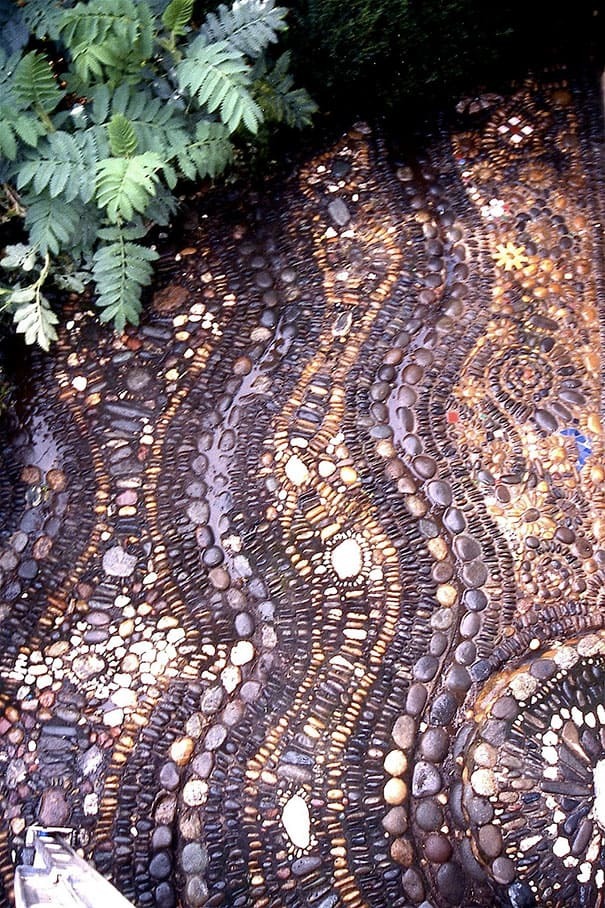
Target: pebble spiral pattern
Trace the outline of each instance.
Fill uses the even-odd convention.
[[[0,541],[0,904],[10,905],[12,875],[29,823],[74,826],[85,855],[140,908],[227,906],[338,908],[601,906],[605,903],[605,622],[605,454],[602,429],[603,281],[599,120],[590,97],[557,75],[461,104],[455,128],[431,139],[422,155],[397,167],[362,123],[280,186],[242,208],[217,204],[158,291],[141,327],[119,338],[101,331],[87,313],[72,316],[51,359],[36,361],[32,392],[8,431],[0,488],[3,523]]]

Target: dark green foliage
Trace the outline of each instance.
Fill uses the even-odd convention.
[[[173,36],[177,37],[184,34],[193,14],[194,0],[171,0],[164,12],[162,16],[162,22],[164,26]]]
[[[256,64],[253,73],[256,99],[267,121],[285,122],[288,126],[301,128],[307,125],[318,107],[305,90],[293,88],[294,79],[290,72],[290,53],[286,52],[279,57],[273,67],[268,66],[267,61],[262,57]]]
[[[228,128],[223,124],[202,120],[197,125],[194,139],[183,143],[175,155],[177,166],[184,176],[191,180],[208,176],[214,177],[223,172],[233,158],[233,146],[229,138]]]
[[[44,255],[48,253],[57,256],[75,240],[76,234],[80,227],[80,219],[84,212],[83,208],[61,198],[52,198],[48,192],[42,192],[31,196],[25,194],[22,199],[26,205],[25,225],[29,232],[29,241],[32,247],[38,250]]]
[[[147,152],[131,157],[111,157],[98,162],[96,174],[96,194],[98,206],[105,210],[109,221],[115,224],[132,221],[136,213],[144,214],[151,197],[155,195],[158,179],[157,172],[162,164],[160,157],[152,152]]]
[[[409,124],[408,114],[425,113],[427,106],[450,104],[464,92],[470,92],[516,75],[523,76],[530,67],[579,59],[585,63],[591,47],[602,55],[603,16],[594,0],[578,0],[572,11],[563,12],[545,0],[500,0],[496,4],[483,0],[347,0],[293,0],[289,40],[298,77],[302,74],[321,107],[344,117],[390,114],[391,123],[405,131]]]
[[[138,144],[136,134],[133,126],[126,116],[121,113],[114,113],[107,126],[110,147],[112,155],[118,157],[131,157],[135,152]]]
[[[37,196],[47,190],[51,198],[61,196],[63,201],[70,202],[79,196],[84,203],[90,201],[94,193],[94,183],[90,176],[94,171],[99,154],[99,150],[94,130],[86,129],[71,134],[62,130],[51,133],[40,141],[35,151],[26,152],[24,159],[18,170],[16,185],[20,191],[29,186]]]
[[[176,207],[175,189],[179,181],[219,176],[233,160],[239,135],[256,135],[261,123],[278,122],[299,126],[308,124],[314,106],[304,91],[293,89],[286,55],[272,69],[264,54],[284,28],[286,11],[271,0],[236,0],[232,8],[222,6],[196,28],[191,24],[194,0],[92,0],[85,2],[25,0],[23,9],[14,6],[17,26],[11,40],[19,45],[19,27],[27,26],[38,39],[52,38],[52,59],[39,49],[7,55],[0,45],[0,167],[14,216],[23,215],[29,243],[8,246],[0,263],[8,282],[0,291],[0,309],[11,313],[17,330],[46,349],[54,338],[56,318],[41,288],[51,278],[60,288],[78,292],[86,281],[94,281],[101,321],[112,321],[118,330],[139,318],[142,288],[150,283],[157,253],[142,242],[152,224],[167,224]]]

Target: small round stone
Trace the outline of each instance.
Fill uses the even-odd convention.
[[[412,792],[415,797],[425,797],[436,794],[441,790],[442,784],[441,776],[437,768],[433,765],[424,761],[418,761],[414,767],[412,781]]]
[[[432,862],[442,864],[449,860],[452,854],[452,847],[450,842],[446,836],[440,833],[433,833],[427,836],[424,845],[424,852],[428,860]]]
[[[149,868],[150,875],[155,879],[162,880],[166,878],[170,875],[172,868],[171,858],[169,852],[165,851],[160,851],[155,854],[150,863]]]
[[[405,800],[407,795],[407,786],[400,778],[391,778],[386,784],[384,788],[384,798],[387,804],[394,805],[402,804]]]
[[[204,873],[208,863],[208,853],[206,847],[198,843],[192,842],[185,845],[181,853],[181,866],[186,874]]]
[[[515,879],[515,866],[512,860],[503,856],[495,859],[492,865],[492,871],[495,881],[504,885],[509,884]]]

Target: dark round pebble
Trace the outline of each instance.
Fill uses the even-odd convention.
[[[464,875],[460,866],[457,863],[449,862],[442,865],[437,872],[437,884],[446,901],[453,905],[458,905],[463,900],[465,888]]]
[[[414,666],[413,672],[414,678],[420,681],[431,681],[435,676],[439,667],[439,661],[435,656],[427,655],[419,659]]]
[[[428,729],[422,734],[419,747],[420,752],[423,758],[433,763],[437,763],[441,762],[447,753],[449,747],[450,737],[446,731],[440,727],[433,727]]]
[[[429,832],[439,829],[443,825],[444,819],[442,807],[436,801],[431,798],[426,798],[416,806],[414,817],[417,824],[422,830]]]
[[[424,761],[420,761],[415,764],[412,779],[412,793],[414,797],[425,797],[436,794],[441,790],[442,782],[441,775],[435,766]]]
[[[442,864],[448,861],[452,855],[452,847],[450,842],[446,836],[441,833],[430,833],[427,837],[424,843],[424,853],[428,860],[434,863]]]
[[[453,694],[449,692],[442,692],[435,700],[431,708],[430,715],[430,720],[432,724],[442,726],[448,725],[453,719],[458,706],[457,701]]]
[[[153,857],[149,865],[149,871],[151,876],[155,879],[161,880],[166,878],[171,874],[172,864],[170,854],[166,851],[160,851]]]

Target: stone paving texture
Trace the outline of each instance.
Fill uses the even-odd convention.
[[[138,906],[308,906],[314,908],[402,906],[602,906],[605,830],[605,454],[602,429],[603,266],[599,113],[596,100],[555,73],[550,82],[529,82],[505,98],[490,95],[461,104],[454,130],[432,139],[423,157],[397,167],[363,124],[252,206],[212,213],[157,292],[142,326],[117,339],[84,314],[69,321],[52,357],[37,360],[32,389],[6,445],[0,488],[2,514],[0,634],[1,904],[10,904],[13,863],[30,823],[75,826],[83,852]]]

